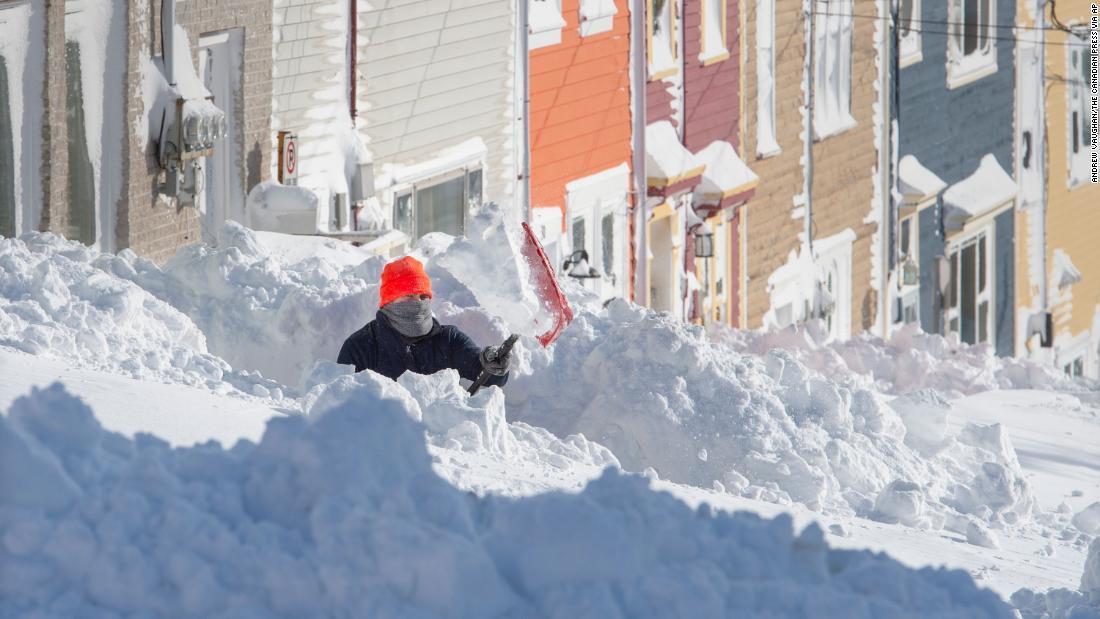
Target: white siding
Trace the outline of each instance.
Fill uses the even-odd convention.
[[[324,186],[333,161],[333,148],[340,148],[341,127],[350,127],[346,90],[347,84],[346,54],[348,21],[346,0],[274,0],[274,24],[275,62],[273,74],[273,131],[293,130],[299,137],[299,175],[301,184]]]
[[[360,130],[373,156],[376,173],[388,164],[406,166],[430,160],[441,151],[479,136],[487,148],[484,198],[504,204],[510,203],[515,175],[512,157],[514,128],[513,117],[515,0],[404,0],[375,4],[381,8],[365,11],[360,22],[359,72]],[[390,206],[390,197],[382,186],[377,187],[385,208]]]

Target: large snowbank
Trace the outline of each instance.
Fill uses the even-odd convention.
[[[868,334],[862,334],[845,341],[826,342],[827,334],[819,323],[809,322],[772,332],[744,331],[715,327],[708,333],[713,339],[748,353],[763,355],[776,348],[784,350],[809,368],[851,387],[859,387],[889,394],[900,394],[919,389],[935,389],[948,397],[961,394],[972,394],[995,389],[1033,389],[1083,391],[1090,389],[1086,383],[1070,379],[1055,369],[1026,361],[996,356],[989,345],[950,344],[942,335],[924,333],[914,324],[897,332],[888,340]]]
[[[775,349],[758,358],[709,341],[702,328],[685,325],[668,315],[656,314],[617,300],[599,315],[585,310],[551,350],[533,351],[531,373],[515,377],[508,389],[509,416],[563,435],[579,433],[608,447],[628,471],[651,470],[664,479],[782,503],[799,502],[817,510],[858,515],[927,528],[946,528],[965,534],[977,524],[999,528],[1031,520],[1037,507],[1003,427],[966,424],[960,432],[948,432],[949,404],[932,391],[915,392],[889,403],[869,390],[845,386],[810,371],[788,352]]]
[[[318,401],[311,414],[273,419],[259,445],[243,441],[228,451],[213,443],[178,450],[147,434],[132,440],[102,430],[91,411],[57,385],[18,400],[0,423],[0,527],[4,532],[0,546],[0,615],[72,616],[145,615],[200,616],[569,616],[1012,617],[1011,611],[990,591],[977,588],[966,572],[907,568],[882,554],[830,550],[816,525],[795,536],[788,516],[765,520],[750,514],[713,514],[705,507],[695,512],[669,495],[649,491],[646,479],[609,472],[578,494],[549,493],[526,499],[480,498],[458,490],[434,474],[414,407],[407,399],[392,396],[398,385],[366,373],[343,393],[343,402],[328,409]]]
[[[105,254],[54,235],[33,233],[17,239],[0,239],[0,344],[33,354],[65,358],[79,366],[116,372],[136,378],[203,386],[218,392],[239,392],[282,400],[284,391],[279,384],[246,371],[235,371],[225,360],[207,352],[206,337],[188,317],[128,280],[136,277],[137,269],[156,269],[155,265],[125,250],[118,255]]]

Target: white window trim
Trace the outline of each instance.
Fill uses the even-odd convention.
[[[1066,60],[1066,124],[1067,188],[1072,189],[1091,181],[1091,154],[1096,145],[1087,146],[1081,142],[1078,154],[1073,152],[1074,129],[1073,120],[1073,113],[1076,108],[1081,114],[1081,122],[1092,122],[1090,103],[1090,89],[1088,84],[1073,82],[1080,79],[1081,70],[1073,67],[1074,51],[1080,51],[1081,62],[1085,63],[1085,55],[1089,50],[1089,43],[1078,39],[1072,35],[1067,37]]]
[[[989,40],[988,50],[981,52],[976,52],[967,57],[962,56],[958,41],[961,36],[959,29],[963,27],[964,12],[962,4],[965,0],[949,0],[949,23],[947,40],[947,85],[949,89],[955,89],[974,82],[997,72],[997,48],[996,34],[990,31],[996,22],[997,12],[997,0],[988,0],[990,14],[979,22],[987,24],[986,36]]]
[[[901,69],[917,63],[923,60],[921,32],[921,0],[912,0],[909,33],[900,37],[899,46],[899,63]]]
[[[818,141],[840,134],[856,126],[857,122],[851,112],[852,72],[854,24],[852,15],[854,11],[852,0],[828,0],[827,9],[815,16],[814,67],[814,139]],[[833,81],[829,79],[831,72],[835,72]]]
[[[1065,366],[1072,364],[1075,361],[1080,360],[1082,364],[1082,376],[1085,377],[1089,376],[1089,362],[1088,358],[1089,334],[1087,331],[1070,338],[1056,338],[1056,342],[1060,340],[1065,343],[1060,345],[1056,345],[1055,355],[1056,361],[1056,368],[1060,371],[1065,371]]]
[[[565,27],[566,23],[562,16],[560,0],[528,0],[528,48],[532,50],[561,43],[561,30]]]
[[[777,140],[777,118],[775,108],[776,93],[775,66],[775,0],[756,0],[757,64],[757,155],[761,159],[779,154],[781,150]],[[766,28],[769,44],[765,52],[760,48],[761,34]],[[765,75],[769,75],[767,87],[770,92],[768,97],[761,96]],[[760,128],[764,126],[762,118],[769,118],[770,132],[762,133]]]
[[[725,60],[730,56],[727,45],[728,36],[726,15],[727,9],[727,0],[703,0],[701,8],[700,32],[701,38],[701,49],[698,60],[705,65],[711,64]],[[713,27],[715,18],[718,22],[718,31],[720,35],[720,43],[716,45],[707,32]],[[716,17],[711,14],[711,1],[717,1],[720,5],[719,15]]]
[[[482,176],[481,183],[481,198],[484,202],[486,175],[486,168],[482,162],[474,161],[465,165],[449,170],[402,183],[393,187],[390,193],[390,206],[388,210],[391,228],[397,231],[396,211],[398,198],[407,195],[411,195],[412,226],[411,234],[405,232],[411,242],[415,242],[428,232],[421,234],[416,228],[416,217],[417,213],[416,192],[462,177],[467,178],[464,187],[464,201],[470,199],[466,195],[469,185],[468,177],[470,173],[480,171]],[[468,205],[463,209],[463,230],[468,226],[470,216]]]
[[[979,331],[979,322],[975,323],[975,344],[987,343],[993,347],[996,343],[995,325],[996,309],[996,281],[993,268],[996,249],[993,222],[991,222],[958,235],[947,241],[944,254],[948,261],[953,253],[958,253],[960,271],[962,262],[962,249],[983,234],[986,247],[986,288],[984,292],[980,292],[975,299],[975,308],[979,308],[982,301],[987,301],[987,339],[984,343],[978,339]],[[943,326],[945,334],[955,333],[961,342],[962,278],[958,277],[954,283],[957,287],[958,307],[950,309],[945,298],[943,309]],[[950,331],[948,326],[952,318],[959,318],[959,331]],[[950,277],[954,277],[953,270]],[[979,260],[976,254],[975,261]]]
[[[899,328],[907,324],[904,319],[904,310],[907,305],[916,304],[916,317],[915,322],[920,323],[920,305],[919,301],[920,283],[905,286],[901,281],[901,264],[908,255],[916,264],[920,265],[919,222],[919,209],[908,216],[900,218],[898,225],[899,262],[897,267],[898,287],[897,297],[900,302],[901,313],[894,322],[895,326]],[[901,254],[900,249],[902,225],[907,222],[909,226],[909,245],[907,254]]]
[[[832,310],[832,324],[829,330],[829,341],[849,339],[851,335],[852,307],[852,267],[853,235],[848,231],[823,240],[822,246],[814,245],[814,261],[820,267],[822,274],[822,286],[826,285],[829,271],[835,267],[834,291],[830,293],[835,301]]]
[[[566,186],[566,230],[562,246],[570,252],[580,249],[572,247],[572,227],[575,220],[583,217],[585,221],[585,235],[590,265],[604,275],[602,236],[602,222],[605,215],[612,214],[614,223],[614,255],[612,259],[614,282],[603,278],[596,283],[588,284],[589,280],[580,280],[585,287],[592,289],[606,297],[625,297],[628,284],[628,260],[626,231],[628,212],[627,206],[630,179],[628,166],[624,164],[569,182]]]
[[[579,28],[580,36],[585,37],[613,30],[614,18],[618,11],[614,0],[580,0],[579,13]]]
[[[651,11],[647,10],[647,38],[648,44],[647,55],[649,79],[659,79],[677,71],[678,49],[677,36],[678,32],[677,15],[675,10],[676,0],[665,0],[665,8],[669,21],[667,48],[667,54],[658,54],[658,50],[664,51],[667,41],[659,40],[654,34],[654,28],[657,18]],[[652,0],[646,0],[648,9]]]

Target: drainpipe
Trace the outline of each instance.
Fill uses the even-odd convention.
[[[357,32],[358,28],[357,19],[358,15],[357,0],[349,0],[348,66],[349,76],[349,113],[352,120],[353,126],[357,117]]]
[[[514,142],[518,147],[516,184],[513,192],[519,204],[524,221],[531,221],[530,187],[529,100],[529,9],[527,1],[522,0],[518,3],[517,56],[516,61],[517,79],[515,111],[518,127],[514,129],[521,134]]]
[[[631,45],[630,64],[632,115],[632,166],[635,201],[634,205],[636,226],[637,244],[635,263],[635,288],[632,300],[641,304],[649,305],[647,272],[648,264],[648,230],[647,185],[645,167],[645,106],[646,72],[645,41],[646,25],[644,8],[646,0],[632,0],[631,5]]]
[[[812,257],[812,202],[813,180],[814,104],[814,62],[815,40],[815,17],[813,8],[815,0],[806,0],[806,9],[808,37],[807,54],[805,65],[806,79],[808,87],[806,112],[807,118],[807,132],[804,149],[806,164],[804,177],[805,219],[804,233],[806,241],[806,247]]]
[[[170,86],[174,88],[177,84],[177,76],[174,57],[176,16],[175,15],[175,0],[161,0],[161,30],[162,56],[166,75]]]

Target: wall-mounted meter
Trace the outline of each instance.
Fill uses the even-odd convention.
[[[174,117],[170,123],[162,119],[158,151],[158,162],[166,172],[166,182],[161,188],[162,194],[179,199],[178,206],[198,206],[197,197],[203,190],[203,158],[212,155],[216,142],[228,134],[226,115],[213,104],[212,99],[188,99],[178,98],[174,107]]]

